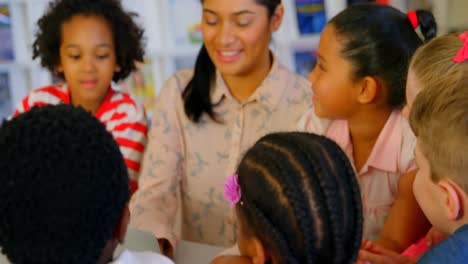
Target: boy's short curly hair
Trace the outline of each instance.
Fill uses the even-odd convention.
[[[5,121],[0,127],[0,182],[0,246],[11,262],[16,263],[96,263],[100,256],[107,241],[113,238],[113,233],[127,205],[129,198],[128,173],[121,152],[113,137],[101,122],[81,108],[68,105],[51,105],[38,108],[36,107],[9,121]]]
[[[103,18],[109,22],[112,31],[115,46],[117,63],[120,67],[122,71],[114,73],[113,80],[118,81],[126,78],[135,68],[135,61],[143,61],[144,51],[143,35],[144,31],[133,19],[136,14],[124,10],[119,0],[55,0],[50,3],[46,12],[38,21],[38,28],[33,45],[33,59],[40,58],[41,64],[59,78],[64,79],[63,73],[58,73],[56,69],[60,61],[60,48],[63,23],[69,20],[76,15],[95,15]]]

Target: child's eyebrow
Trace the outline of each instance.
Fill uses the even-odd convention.
[[[80,45],[74,44],[69,44],[64,47],[66,48],[80,48]],[[103,44],[99,44],[95,47],[107,47],[109,48],[113,45],[106,43],[101,43]]]

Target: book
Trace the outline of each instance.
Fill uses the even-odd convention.
[[[300,35],[320,33],[326,25],[327,21],[324,2],[323,0],[295,0],[295,5],[298,29]]]
[[[307,51],[295,51],[294,54],[294,59],[295,69],[296,73],[297,73],[305,77],[307,77],[309,73],[313,70],[316,64],[317,60],[317,53],[315,50],[311,51]]]
[[[5,61],[14,61],[13,39],[13,34],[11,26],[12,24],[12,20],[10,12],[8,5],[4,4],[0,4],[0,58],[0,62]]]
[[[126,79],[122,81],[117,84],[117,90],[128,93],[141,105],[144,107],[148,115],[151,116],[153,111],[156,97],[155,78],[154,79],[153,64],[150,59],[146,59],[144,63],[136,62],[136,70],[129,75]]]
[[[6,118],[13,114],[13,107],[11,99],[10,91],[9,78],[9,73],[7,72],[0,72],[0,124]]]

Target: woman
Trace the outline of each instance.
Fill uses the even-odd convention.
[[[223,186],[227,175],[233,173],[244,152],[260,138],[269,132],[295,130],[298,119],[310,106],[310,85],[305,79],[287,70],[269,50],[269,45],[272,35],[280,26],[284,12],[281,0],[202,0],[203,9],[202,26],[204,44],[198,56],[195,69],[178,72],[167,81],[157,100],[146,154],[144,158],[139,190],[132,199],[132,223],[134,227],[150,231],[159,239],[162,252],[167,255],[172,255],[176,239],[174,228],[177,209],[181,204],[182,226],[182,239],[224,246],[232,245],[235,240],[234,226],[230,224],[231,212],[223,197]]]

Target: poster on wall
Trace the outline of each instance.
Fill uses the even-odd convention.
[[[13,36],[12,27],[11,29],[12,21],[11,16],[9,8],[7,4],[0,4],[0,58],[0,62],[5,61],[13,61],[14,59],[13,40],[12,42]]]
[[[325,7],[324,0],[295,0],[295,5],[297,21],[298,29],[300,35],[313,34],[320,33],[326,24],[327,21],[325,11]]]
[[[317,60],[317,53],[314,49],[313,51],[307,50],[309,51],[294,51],[294,59],[295,69],[296,73],[297,73],[305,77],[313,70],[316,64]]]
[[[0,123],[2,121],[13,113],[13,109],[10,92],[9,77],[9,73],[7,72],[0,72]]]
[[[147,59],[144,63],[136,62],[136,70],[129,75],[126,79],[118,83],[117,89],[123,92],[129,93],[138,103],[144,107],[148,115],[151,116],[154,107],[156,95],[155,80],[153,68],[154,66],[151,60]]]
[[[169,0],[169,15],[170,25],[172,25],[172,31],[175,39],[174,39],[176,46],[184,46],[197,44],[201,44],[203,40],[201,30],[201,19],[202,9],[201,4],[199,0]]]

